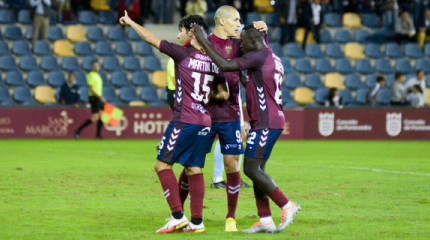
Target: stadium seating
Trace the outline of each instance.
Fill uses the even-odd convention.
[[[140,41],[141,39],[141,38],[133,28],[128,28],[127,31],[127,38],[132,41]]]
[[[55,103],[56,101],[56,100],[53,89],[51,87],[47,86],[39,86],[35,88],[35,94],[34,92],[35,98],[39,103],[44,103],[42,104],[49,103]]]
[[[6,82],[8,85],[16,87],[17,86],[25,86],[25,81],[24,83],[23,77],[21,73],[22,72],[16,71],[8,71],[6,75]]]
[[[153,56],[149,56],[144,59],[144,64],[143,68],[151,72],[159,70],[163,70],[161,66],[160,60],[157,57]]]
[[[352,41],[352,37],[349,31],[345,29],[340,29],[336,31],[335,36],[335,41],[339,43],[347,43]]]
[[[4,87],[0,87],[0,102],[1,106],[10,106],[14,105],[14,104],[13,100],[12,100],[8,89]]]
[[[0,69],[4,71],[18,70],[16,65],[15,60],[12,56],[8,55],[5,55],[0,57]]]
[[[429,73],[430,73],[430,64],[429,60],[428,60],[424,58],[420,58],[422,59],[417,59],[416,62],[415,66],[415,70],[423,70],[426,74]],[[429,86],[430,88],[430,85],[426,85]]]
[[[62,60],[62,64],[61,66],[64,70],[72,72],[75,71],[80,70],[80,65],[79,67],[78,59],[75,57],[64,57]]]
[[[353,106],[355,102],[355,101],[352,97],[351,92],[347,89],[342,89],[340,90],[339,91],[339,97],[343,98],[342,99],[343,104],[349,106]]]
[[[23,86],[20,86],[15,88],[13,95],[14,100],[20,103],[29,102],[30,102],[34,99],[33,98],[30,91],[27,87]]]
[[[124,70],[129,71],[138,71],[142,69],[141,67],[139,58],[132,56],[128,56],[124,58],[124,61],[123,66]]]
[[[151,86],[144,86],[146,87],[142,87],[141,92],[141,100],[142,100],[147,103],[158,102],[159,100],[157,93],[155,88]]]
[[[345,27],[353,29],[362,28],[361,20],[359,15],[356,13],[348,12],[350,13],[345,13],[343,16],[343,21],[342,19],[343,24]]]
[[[361,59],[365,58],[365,57],[362,45],[358,43],[351,43],[353,42],[345,44],[345,56],[350,59]]]
[[[284,57],[282,58],[281,59],[281,60],[284,70],[285,75],[286,73],[290,73],[295,72],[291,65],[290,60],[288,58]]]
[[[301,47],[298,43],[287,43],[285,49],[285,55],[289,57],[297,58],[301,58],[305,56]]]
[[[333,41],[332,37],[329,31],[325,29],[321,29],[320,32],[320,39],[321,43],[327,44],[328,43],[332,43]]]
[[[15,41],[13,44],[12,52],[16,55],[20,56],[27,55],[31,55],[30,47],[28,43],[24,40],[17,40],[19,41]]]
[[[334,71],[329,60],[324,58],[320,58],[316,60],[315,69],[318,72],[323,74],[327,73],[332,72]]]
[[[396,43],[389,43],[385,45],[385,55],[390,58],[401,58],[403,55],[401,51],[401,50],[400,46]]]
[[[371,62],[367,59],[359,59],[355,61],[357,62],[356,63],[355,67],[356,71],[362,74],[370,74],[374,72],[373,68],[372,70]]]
[[[114,53],[109,42],[105,41],[97,41],[95,45],[95,53],[102,56],[113,56],[114,54]]]
[[[120,27],[110,27],[108,30],[107,37],[109,40],[114,41],[124,41],[126,39],[125,36],[123,29]]]
[[[39,71],[30,71],[28,74],[27,79],[27,83],[30,87],[34,88],[34,87],[42,85],[46,85],[43,74]]]
[[[320,87],[324,87],[324,85],[321,80],[319,75],[315,74],[307,74],[305,80],[305,86],[310,88],[314,90],[320,88]]]
[[[87,84],[86,76],[85,75],[82,71],[78,70],[76,71],[74,71],[76,84],[80,87],[85,87],[89,86]]]
[[[81,42],[76,42],[74,46],[74,51],[76,55],[83,56],[94,55],[94,54],[91,48],[91,44],[87,41],[83,41]]]
[[[84,103],[89,101],[89,91],[87,87],[80,87],[78,90],[78,92],[80,99],[81,102],[85,102]]]
[[[299,87],[303,87],[303,85],[301,81],[299,76],[295,73],[288,73],[285,77],[284,86],[290,89],[295,89]]]
[[[325,87],[330,88],[345,89],[346,87],[343,82],[342,75],[338,73],[329,73],[324,75],[324,83]]]
[[[73,53],[72,47],[70,42],[66,40],[58,40],[54,42],[53,50],[54,48],[54,54],[55,54],[59,57],[75,56],[74,55],[74,51]]]
[[[279,57],[283,57],[284,56],[281,45],[279,43],[275,42],[273,43],[269,43],[269,47],[272,48],[273,52]]]
[[[49,26],[47,36],[48,40],[52,41],[50,42],[56,42],[54,41],[65,39],[62,29],[58,26]]]
[[[39,69],[35,58],[31,55],[29,55],[21,57],[20,62],[20,68],[24,71],[38,71]]]
[[[426,88],[424,91],[425,103],[428,107],[430,104],[430,88]]]
[[[165,88],[167,84],[167,72],[165,71],[154,71],[152,77],[152,84],[157,88]]]
[[[142,42],[138,42],[136,49],[136,53],[142,56],[150,56],[154,55],[152,48],[152,46],[145,42],[141,41]]]
[[[129,104],[129,106],[134,107],[141,107],[146,106],[145,102],[141,101],[130,101]]]
[[[295,89],[293,94],[293,98],[296,103],[301,105],[314,104],[315,102],[314,97],[313,99],[313,94],[312,90],[306,87],[300,87]]]
[[[390,105],[391,97],[391,92],[390,90],[386,88],[381,88],[383,89],[380,89],[377,99],[377,103],[380,105],[384,106],[388,106]]]
[[[24,38],[20,27],[16,26],[10,26],[6,28],[5,34],[5,38],[8,40],[14,41],[19,40],[24,40]]]
[[[117,42],[115,50],[116,54],[124,56],[127,56],[134,55],[131,45],[131,44],[126,41],[119,41],[121,42]]]
[[[368,74],[370,75],[366,75],[365,84],[366,87],[372,89],[373,89],[376,83],[377,83],[376,78],[377,80],[377,75],[373,74]]]
[[[16,22],[15,19],[14,12],[8,9],[0,9],[0,24],[12,24]]]
[[[426,43],[424,46],[424,54],[426,57],[430,57],[430,43]]]
[[[250,12],[247,14],[246,25],[252,24],[254,21],[258,21],[262,20],[262,18],[260,14],[256,12]]]
[[[53,56],[43,56],[41,60],[41,64],[40,66],[43,71],[55,71],[59,70],[59,65],[58,67],[57,59]]]
[[[57,88],[61,86],[66,80],[64,75],[63,72],[59,71],[51,71],[49,74],[48,80],[48,84],[55,88]]]
[[[300,58],[296,60],[296,69],[298,72],[307,74],[308,73],[313,73],[314,71],[309,60],[305,58]]]
[[[382,58],[383,56],[382,51],[381,53],[380,44],[370,43],[366,45],[365,50],[365,54],[367,57],[374,58]]]
[[[0,41],[0,56],[6,55],[10,55],[11,54],[7,43],[3,41]]]
[[[68,28],[67,26],[66,35],[67,39],[71,41],[72,42],[77,42],[86,41],[88,40],[86,36],[85,30],[80,26],[69,26]]]
[[[52,50],[51,52],[50,46],[48,42],[43,40],[39,40],[35,42],[33,48],[33,53],[40,56],[52,55]]]
[[[421,50],[418,44],[416,43],[409,43],[405,44],[405,56],[411,58],[421,58],[425,55],[421,52]]]
[[[323,21],[326,26],[331,27],[342,27],[342,24],[340,20],[340,16],[338,14],[334,13],[326,13],[328,14],[324,14],[324,21]]]
[[[299,43],[302,43],[304,39],[305,29],[306,28],[297,28],[295,35],[295,41]],[[313,38],[313,33],[310,31],[308,34],[306,42],[307,44],[311,44],[315,43],[314,36]]]
[[[108,11],[110,8],[108,4],[108,1],[106,0],[92,0],[90,3],[91,8],[96,11]]]
[[[139,99],[135,89],[131,87],[122,87],[120,91],[119,99],[124,102],[128,103],[132,101],[138,101]]]
[[[413,73],[414,72],[412,67],[410,61],[406,59],[397,59],[395,63],[395,69],[396,71],[401,72],[405,74]]]
[[[111,72],[116,71],[121,69],[121,67],[119,63],[118,58],[117,58],[113,56],[109,56],[105,57],[102,65],[104,70]]]
[[[362,43],[366,43],[369,42],[370,38],[370,33],[367,31],[363,29],[359,29],[357,30],[356,30],[355,34],[355,38],[354,38],[356,42]]]
[[[87,31],[86,36],[88,39],[94,42],[102,41],[106,41],[106,39],[103,33],[103,32],[102,28],[98,27],[89,27]]]
[[[314,58],[320,58],[324,56],[323,51],[322,53],[321,48],[319,44],[307,44],[305,50],[305,52],[306,56]]]
[[[151,85],[149,79],[148,74],[146,72],[142,71],[135,71],[132,76],[132,84],[139,87],[145,86],[149,86]]]
[[[334,43],[331,43],[326,45],[326,56],[330,57],[331,58],[344,58],[344,54],[341,49],[339,45]]]
[[[30,17],[30,11],[26,9],[21,9],[18,13],[18,22],[21,24],[27,25],[32,24],[32,21]]]
[[[361,88],[357,90],[356,97],[356,102],[359,104],[364,105],[368,104],[368,98],[369,90],[366,88]]]
[[[337,59],[335,65],[335,71],[340,72],[338,73],[346,74],[353,73],[354,71],[351,65],[351,62],[347,59]]]
[[[352,90],[356,90],[363,87],[363,85],[360,76],[356,74],[348,74],[345,78],[345,86],[350,89]]]
[[[116,70],[118,71],[114,71],[112,74],[111,82],[113,86],[120,88],[125,87],[129,87],[130,85],[130,84],[127,78],[127,74],[123,71],[121,70]]]
[[[364,14],[362,15],[363,21],[363,25],[370,28],[380,28],[381,26],[380,20],[376,14],[371,13],[369,14]]]
[[[381,59],[377,59],[375,65],[375,70],[380,73],[385,74],[389,74],[394,72],[394,71],[389,60],[384,58],[379,58]]]
[[[389,88],[391,87],[395,80],[395,74],[393,73],[394,74],[389,74],[385,76],[386,84],[385,83],[384,87]]]
[[[115,93],[115,90],[109,86],[106,86],[104,85],[102,90],[102,94],[106,101],[116,106],[120,105],[120,102],[117,97]]]
[[[92,11],[80,11],[78,17],[79,24],[80,23],[86,25],[93,25],[97,24],[97,18],[94,12]]]
[[[99,14],[99,22],[100,24],[109,25],[113,25],[117,24],[117,21],[113,12],[111,11],[100,11]]]

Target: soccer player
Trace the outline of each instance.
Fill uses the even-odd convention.
[[[92,71],[88,74],[87,78],[87,82],[89,87],[89,102],[91,106],[91,110],[92,114],[90,118],[83,123],[79,128],[74,131],[74,138],[79,139],[81,131],[85,128],[92,124],[92,123],[97,122],[96,139],[102,139],[101,131],[103,124],[101,118],[106,100],[102,96],[103,81],[99,73],[99,66],[98,62],[94,60],[91,65]]]
[[[224,73],[228,88],[224,90],[229,92],[228,100],[216,98],[211,98],[209,105],[209,109],[212,119],[211,131],[209,137],[211,141],[208,153],[217,134],[219,136],[227,180],[226,187],[228,207],[228,211],[226,217],[225,231],[237,231],[235,216],[241,184],[239,157],[244,152],[242,140],[241,120],[241,110],[239,98],[239,72]],[[215,26],[214,33],[209,36],[209,42],[213,45],[217,52],[228,59],[232,59],[239,56],[241,40],[233,38],[238,35],[239,29],[241,25],[239,12],[233,7],[229,6],[223,6],[218,8],[215,14]],[[188,186],[188,181],[184,172],[179,177],[180,187],[180,193],[182,206],[186,198]],[[267,32],[267,26],[263,21],[258,21],[253,24],[263,32]],[[222,158],[222,155],[216,152],[214,158]],[[219,87],[214,92],[221,92]],[[218,161],[222,159],[215,159],[215,166]],[[222,175],[222,171],[215,175]],[[220,181],[214,181],[215,183]]]
[[[197,39],[202,45],[206,52],[222,71],[228,72],[248,70],[248,81],[241,79],[246,86],[246,96],[247,108],[251,123],[251,131],[249,132],[247,144],[245,152],[244,172],[253,182],[257,208],[260,221],[254,224],[252,228],[244,231],[246,233],[269,232],[282,231],[291,224],[294,216],[301,209],[298,205],[288,199],[275,183],[273,179],[265,172],[265,167],[274,145],[279,136],[283,130],[285,121],[282,105],[281,86],[284,70],[280,59],[273,53],[272,49],[268,48],[264,39],[264,33],[259,31],[252,25],[248,25],[243,30],[241,34],[242,44],[242,49],[245,54],[241,57],[228,60],[216,51],[207,40],[203,30],[197,26],[192,26],[192,31]],[[282,209],[281,214],[281,222],[277,228],[272,219],[269,201],[269,197]]]
[[[157,233],[167,233],[184,228],[183,232],[205,232],[202,215],[204,192],[204,181],[202,171],[204,165],[207,146],[203,145],[207,142],[207,136],[210,131],[211,119],[207,108],[214,79],[218,72],[218,68],[212,62],[210,58],[191,46],[188,40],[195,37],[189,30],[193,22],[207,29],[202,17],[194,15],[189,16],[181,20],[179,24],[180,31],[178,38],[180,42],[185,41],[184,47],[160,39],[151,32],[131,20],[125,11],[125,15],[119,19],[121,24],[131,26],[143,40],[147,42],[172,58],[175,62],[176,91],[173,117],[167,128],[161,141],[155,166],[156,171],[172,213],[168,221]],[[172,168],[174,163],[178,163],[184,166],[189,182],[191,217],[190,223],[183,211],[179,196],[179,186]]]

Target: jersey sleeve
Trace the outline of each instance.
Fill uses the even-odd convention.
[[[171,43],[165,40],[163,40],[160,42],[159,51],[169,56],[176,62],[180,62],[184,59],[189,55],[189,53],[187,49],[179,45]]]
[[[238,66],[239,64],[240,71],[243,71],[249,69],[253,69],[259,67],[263,65],[266,59],[266,56],[261,55],[261,51],[252,51],[254,52],[249,52],[238,58],[233,59],[237,62]]]

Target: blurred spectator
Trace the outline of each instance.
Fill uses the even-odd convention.
[[[320,41],[319,34],[322,18],[322,8],[320,4],[320,0],[309,0],[308,4],[305,7],[303,11],[303,17],[305,20],[305,33],[302,45],[302,48],[305,49],[306,43],[309,31],[312,31],[314,39],[318,44]]]
[[[424,15],[424,17],[420,25],[419,24],[418,43],[421,48],[422,47],[424,46],[425,41],[430,41],[430,9],[426,9]]]
[[[70,72],[68,75],[68,79],[61,87],[59,95],[59,102],[64,105],[69,105],[73,104],[76,107],[78,107],[78,103],[80,102],[80,99],[78,91],[78,87],[75,81],[76,77],[74,73]]]
[[[403,83],[405,80],[405,76],[403,73],[397,72],[395,75],[395,81],[391,87],[391,105],[396,106],[398,106],[405,105],[406,97],[406,89]]]
[[[141,25],[143,24],[143,19],[141,15],[141,11],[139,1],[137,0],[119,0],[118,3],[117,10],[118,8],[118,19],[124,15],[124,11],[127,10],[127,13],[130,18],[137,23]]]
[[[53,5],[57,7],[57,17],[58,21],[62,22],[63,18],[63,12],[66,11],[70,11],[71,7],[70,0],[55,0]]]
[[[7,6],[13,10],[16,17],[18,14],[19,10],[24,9],[28,9],[28,4],[27,6],[28,0],[7,0],[3,2],[7,3],[6,4],[6,6]]]
[[[385,85],[386,81],[384,77],[382,76],[378,76],[376,82],[377,80],[377,82],[372,90],[369,95],[369,100],[372,106],[377,106],[377,99],[381,88]]]
[[[407,96],[407,100],[410,105],[411,106],[415,108],[421,108],[425,106],[425,100],[420,85],[417,84],[412,87],[412,92]]]
[[[41,31],[43,40],[46,40],[48,27],[49,27],[49,17],[51,2],[51,0],[29,0],[30,6],[31,8],[30,13],[31,17],[33,20],[33,30],[32,43],[34,44],[35,41],[38,40],[40,31]]]
[[[375,10],[378,15],[382,15],[382,22],[385,27],[385,29],[391,32],[394,32],[396,17],[397,19],[397,11],[398,7],[396,1],[397,0],[383,0],[381,1],[376,1],[375,6]]]
[[[155,15],[152,9],[152,0],[140,0],[140,4],[141,14],[143,18],[143,21],[146,22],[150,17]]]
[[[323,14],[324,13],[333,12],[334,10],[332,3],[331,4],[330,0],[321,0],[321,5]]]
[[[186,15],[199,15],[203,17],[204,17],[206,12],[207,12],[207,5],[206,0],[188,0],[188,2],[186,4]]]
[[[280,44],[283,45],[286,43],[293,42],[295,41],[295,36],[296,28],[298,20],[298,0],[278,0],[275,4],[275,10],[278,16],[281,29],[281,33]]]
[[[419,85],[421,89],[426,89],[426,79],[425,72],[422,70],[417,70],[416,73],[416,77],[410,79],[406,82],[405,87],[408,92],[411,92],[414,85]]]
[[[407,11],[402,11],[399,13],[400,17],[396,20],[395,29],[395,38],[397,42],[406,41],[414,41],[414,39],[416,31],[414,25],[414,24]]]
[[[329,94],[326,101],[325,102],[325,106],[328,107],[334,107],[341,108],[343,107],[343,103],[342,99],[339,95],[339,92],[337,88],[330,88],[329,93]]]
[[[166,24],[167,23],[171,23],[171,16],[168,16],[172,14],[171,4],[171,0],[157,0],[156,3],[155,22],[156,23],[162,23]]]
[[[91,9],[90,2],[89,0],[71,0],[71,7],[76,17],[78,13],[78,11],[82,10],[86,10]]]

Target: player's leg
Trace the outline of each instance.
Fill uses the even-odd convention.
[[[185,168],[184,168],[180,175],[179,180],[178,178],[179,190],[179,194],[182,207],[184,207],[184,203],[187,198],[189,192],[189,188],[188,177],[187,177]]]
[[[95,97],[91,97],[90,96],[89,101],[91,108],[91,117],[82,123],[74,132],[74,137],[77,139],[79,139],[80,132],[87,127],[93,123],[99,120],[101,115],[99,111],[103,108],[100,108],[100,100],[99,100]]]
[[[95,121],[97,121],[96,136],[97,139],[102,139],[101,132],[103,124],[102,120],[101,122],[101,117],[103,113],[103,112],[104,111],[100,110],[97,118],[99,118]]]
[[[205,228],[203,222],[203,203],[205,191],[204,179],[203,176],[202,169],[198,167],[184,167],[189,181],[189,191],[191,202],[190,200],[191,220],[189,226],[183,232],[204,232]]]
[[[223,181],[224,161],[224,157],[221,152],[221,148],[219,140],[217,140],[215,145],[214,154],[214,163],[213,178],[211,186],[211,188],[221,189],[225,189],[226,188],[226,184],[224,180]]]

